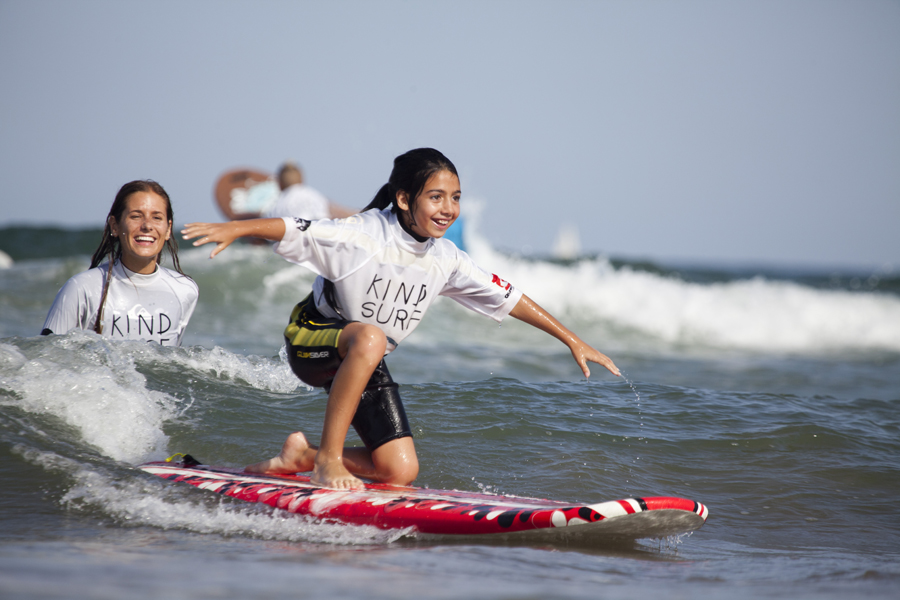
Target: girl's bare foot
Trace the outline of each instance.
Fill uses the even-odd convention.
[[[288,474],[313,470],[317,448],[309,444],[302,432],[295,432],[288,436],[279,455],[268,460],[252,464],[245,467],[245,472],[268,474]]]
[[[321,464],[317,461],[315,465],[313,474],[310,478],[311,483],[328,488],[341,490],[360,489],[364,489],[364,483],[348,471],[339,457],[338,459],[326,461],[323,460]]]

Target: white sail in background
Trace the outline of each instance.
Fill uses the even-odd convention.
[[[578,257],[581,253],[581,247],[578,229],[576,225],[569,223],[565,223],[560,226],[552,251],[554,257],[560,259],[573,259]]]

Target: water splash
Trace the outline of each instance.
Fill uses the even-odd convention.
[[[0,397],[0,404],[11,405],[30,413],[50,416],[74,428],[79,432],[81,439],[112,459],[133,462],[164,454],[169,438],[163,431],[163,423],[178,416],[180,401],[166,393],[147,389],[146,377],[135,368],[135,357],[152,346],[135,342],[116,343],[92,333],[76,331],[66,336],[53,336],[22,348],[7,344],[0,344],[0,375],[3,387],[13,393]]]
[[[60,499],[61,507],[73,512],[101,511],[125,526],[150,526],[167,530],[178,529],[203,534],[252,537],[258,539],[350,545],[381,545],[391,543],[409,534],[410,530],[384,530],[373,526],[340,524],[293,514],[261,504],[234,502],[217,495],[205,494],[171,485],[164,481],[147,477],[142,472],[128,471],[124,476],[118,468],[92,467],[52,452],[40,451],[18,446],[12,450],[28,461],[48,471],[65,474],[74,483]]]
[[[634,382],[628,377],[626,373],[621,372],[622,378],[634,393],[639,423],[639,433],[637,437],[637,443],[648,443],[643,434],[643,414],[641,408],[641,396]],[[636,464],[641,458],[638,454],[632,459],[632,464]],[[629,473],[633,473],[632,468],[629,466]],[[628,447],[632,447],[630,441]],[[627,478],[626,483],[630,482]]]

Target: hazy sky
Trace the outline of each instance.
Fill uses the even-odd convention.
[[[387,179],[394,156],[414,147],[435,146],[457,163],[465,196],[484,200],[481,229],[499,249],[547,253],[561,224],[576,224],[584,249],[618,257],[842,266],[900,264],[900,1],[516,1],[372,2],[0,0],[0,224],[101,225],[117,189],[128,180],[151,177],[163,184],[173,199],[177,223],[220,219],[210,192],[219,173],[233,166],[252,166],[273,170],[288,157],[301,162],[309,182],[337,202],[361,208]]]

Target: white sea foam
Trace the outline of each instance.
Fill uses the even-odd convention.
[[[187,486],[175,487],[135,471],[124,478],[96,470],[52,452],[39,451],[18,446],[12,449],[26,460],[48,471],[64,474],[75,481],[61,499],[61,503],[71,510],[96,508],[125,524],[184,530],[204,534],[235,535],[255,537],[259,539],[351,545],[391,543],[410,532],[402,530],[387,531],[371,526],[357,526],[321,521],[256,504],[233,502],[192,489]]]
[[[284,287],[294,290],[301,289],[311,289],[315,276],[311,272],[304,268],[296,265],[288,265],[265,277],[263,281],[264,290],[268,295],[273,296]]]
[[[900,351],[900,298],[888,294],[815,289],[795,282],[773,281],[758,277],[724,283],[700,284],[625,267],[615,269],[607,259],[584,260],[570,266],[503,256],[477,240],[471,246],[473,256],[478,262],[517,286],[554,314],[568,314],[604,322],[614,328],[625,328],[672,344],[759,351],[812,353],[849,349]]]
[[[78,481],[63,498],[70,505],[84,503],[98,505],[106,512],[130,524],[155,526],[167,529],[180,529],[205,534],[236,535],[256,537],[261,539],[338,544],[369,544],[389,542],[403,536],[396,531],[387,532],[371,526],[352,526],[318,521],[312,518],[264,508],[258,505],[240,505],[217,501],[211,505],[185,501],[173,502],[167,499],[158,486],[142,481],[117,482],[113,486],[104,476],[85,470],[78,472]]]
[[[111,349],[109,340],[80,331],[67,336],[54,337],[34,355],[27,357],[16,347],[8,344],[0,344],[0,374],[4,388],[13,392],[12,396],[0,396],[0,403],[15,406],[32,413],[51,415],[80,430],[83,441],[96,447],[105,455],[117,460],[135,462],[164,453],[168,439],[162,429],[162,424],[177,414],[178,402],[167,394],[146,389],[146,379],[135,369],[134,360],[129,354]]]
[[[301,382],[293,373],[288,365],[284,346],[281,350],[278,361],[260,357],[235,354],[219,347],[208,349],[196,346],[166,357],[167,360],[199,372],[211,372],[235,380],[242,380],[254,388],[280,393],[289,393],[299,389],[313,389]]]
[[[311,389],[297,379],[288,366],[284,349],[277,360],[236,354],[218,347],[211,349],[196,347],[173,350],[136,342],[115,342],[88,332],[76,330],[64,336],[54,336],[43,339],[41,344],[22,349],[12,344],[0,343],[0,385],[13,394],[0,396],[0,404],[13,405],[32,413],[51,415],[80,431],[82,441],[95,447],[105,456],[124,462],[135,463],[166,456],[168,437],[163,431],[165,422],[179,419],[185,408],[184,402],[164,393],[148,389],[146,379],[136,367],[136,362],[155,362],[243,382],[257,389],[279,393]]]
[[[0,269],[7,269],[13,266],[14,262],[12,258],[6,253],[0,250]]]

